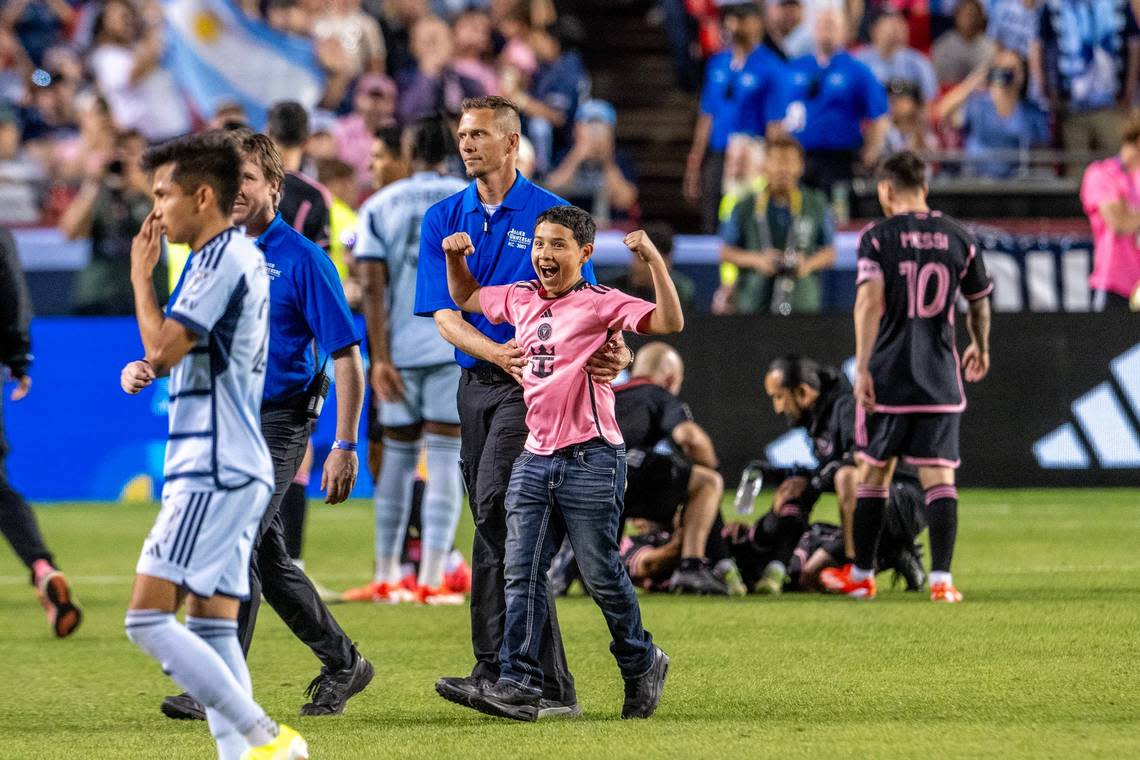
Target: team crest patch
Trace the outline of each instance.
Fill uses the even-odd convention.
[[[537,328],[537,336],[540,341],[547,341],[551,337],[552,331],[550,324],[544,323]]]

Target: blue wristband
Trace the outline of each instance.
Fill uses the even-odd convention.
[[[332,449],[338,449],[353,452],[357,452],[357,443],[338,439],[336,439],[332,445]]]

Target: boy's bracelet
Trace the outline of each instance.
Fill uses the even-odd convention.
[[[629,352],[630,356],[628,364],[622,369],[627,369],[633,365],[635,361],[635,352],[631,347],[627,345],[626,347]]]

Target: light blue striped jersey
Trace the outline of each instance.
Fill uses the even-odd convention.
[[[353,253],[357,259],[385,261],[388,271],[388,292],[387,297],[390,351],[393,364],[400,368],[423,367],[449,363],[454,360],[454,349],[439,334],[433,319],[415,316],[414,310],[420,243],[421,220],[429,208],[439,201],[464,189],[467,184],[463,180],[433,172],[420,172],[381,189],[368,199],[359,211],[360,227]]]
[[[201,490],[227,490],[240,488],[257,479],[274,488],[272,461],[259,424],[269,337],[269,283],[262,252],[236,228],[229,228],[190,255],[166,314],[198,336],[198,342],[172,370],[170,381],[169,439],[166,450],[164,472],[166,481]]]

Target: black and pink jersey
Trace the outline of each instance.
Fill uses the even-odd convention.
[[[966,404],[955,337],[956,300],[959,292],[970,301],[988,296],[993,287],[972,236],[960,223],[937,212],[899,214],[873,224],[862,233],[858,247],[858,284],[877,278],[884,284],[884,309],[869,366],[874,383],[877,412],[894,413],[961,413]]]

